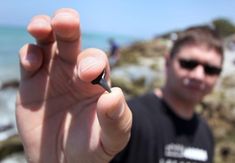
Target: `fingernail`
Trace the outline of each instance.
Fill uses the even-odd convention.
[[[125,106],[123,102],[120,107],[111,111],[112,112],[108,112],[108,116],[112,119],[114,120],[120,118],[120,117],[123,113],[125,108]]]
[[[36,58],[35,54],[29,53],[30,54],[26,54],[25,59],[26,61],[30,63],[34,63],[37,62],[37,56]]]
[[[72,14],[71,16],[71,13],[63,12],[59,13],[58,13],[54,16],[53,21],[55,20],[59,20],[63,19],[66,20],[70,20],[74,18]]]
[[[97,64],[97,58],[92,57],[88,57],[84,59],[80,62],[79,66],[79,70],[80,72],[84,72],[90,69],[95,68],[96,68]]]
[[[48,23],[45,19],[41,18],[36,18],[38,19],[33,19],[31,20],[31,24],[39,26],[43,26],[48,25]]]

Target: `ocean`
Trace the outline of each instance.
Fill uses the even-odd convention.
[[[2,83],[6,83],[8,81],[15,80],[19,80],[20,76],[19,70],[18,51],[24,44],[29,43],[34,43],[34,39],[27,33],[26,28],[21,27],[0,26],[0,88]],[[16,89],[12,88],[7,88],[9,89],[4,89],[0,90],[0,141],[5,139],[9,136],[17,133],[16,129],[14,109],[15,109]],[[137,39],[131,37],[112,34],[89,32],[85,32],[87,33],[82,33],[82,49],[92,47],[101,49],[107,51],[109,47],[108,40],[109,38],[113,38],[120,46],[125,46],[131,43]],[[12,128],[5,130],[3,126],[13,126]]]
[[[19,49],[25,44],[28,43],[34,43],[34,39],[27,33],[26,28],[22,27],[16,27],[0,26],[0,82],[8,81],[10,79],[19,78],[18,54]],[[106,51],[109,47],[108,40],[109,38],[113,38],[120,46],[124,46],[127,45],[132,42],[135,41],[135,38],[121,35],[109,34],[104,33],[86,32],[87,33],[82,33],[82,47],[83,49],[91,47],[98,48]]]

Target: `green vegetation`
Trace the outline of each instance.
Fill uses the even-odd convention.
[[[217,19],[212,22],[216,29],[219,33],[221,36],[222,37],[226,37],[230,35],[235,33],[235,27],[233,23],[227,19],[223,18],[218,18],[220,19]]]

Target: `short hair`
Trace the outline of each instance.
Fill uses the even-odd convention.
[[[222,40],[216,30],[208,26],[194,26],[196,27],[191,27],[182,32],[179,33],[176,40],[174,40],[174,43],[170,51],[170,56],[173,57],[179,52],[182,47],[192,45],[202,45],[207,47],[211,49],[214,49],[217,53],[221,55],[223,62],[223,47]]]

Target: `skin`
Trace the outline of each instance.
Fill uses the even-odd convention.
[[[222,55],[217,53],[214,49],[208,48],[202,45],[187,45],[189,46],[182,47],[180,51],[173,57],[167,57],[166,68],[167,69],[166,73],[167,79],[162,92],[156,91],[156,94],[161,94],[171,107],[172,107],[173,111],[181,117],[186,119],[190,119],[193,115],[195,106],[208,94],[211,92],[219,77],[219,75],[214,75],[212,76],[205,74],[204,70],[202,65],[197,66],[194,70],[187,70],[180,67],[178,60],[180,58],[189,59],[193,59],[198,61],[201,63],[206,63],[218,67],[222,67]]]
[[[113,157],[113,156],[123,149],[129,140],[132,121],[132,115],[125,101],[122,91],[118,88],[113,88],[111,93],[106,92],[102,87],[89,83],[94,79],[105,69],[106,73],[106,80],[110,81],[109,76],[110,72],[107,58],[103,51],[96,49],[81,50],[81,38],[79,14],[74,10],[68,8],[57,10],[52,18],[45,15],[39,15],[34,17],[28,26],[28,32],[36,39],[36,45],[28,44],[23,46],[20,51],[21,80],[16,105],[16,115],[19,134],[23,143],[28,162],[33,163],[102,163],[108,163]]]

